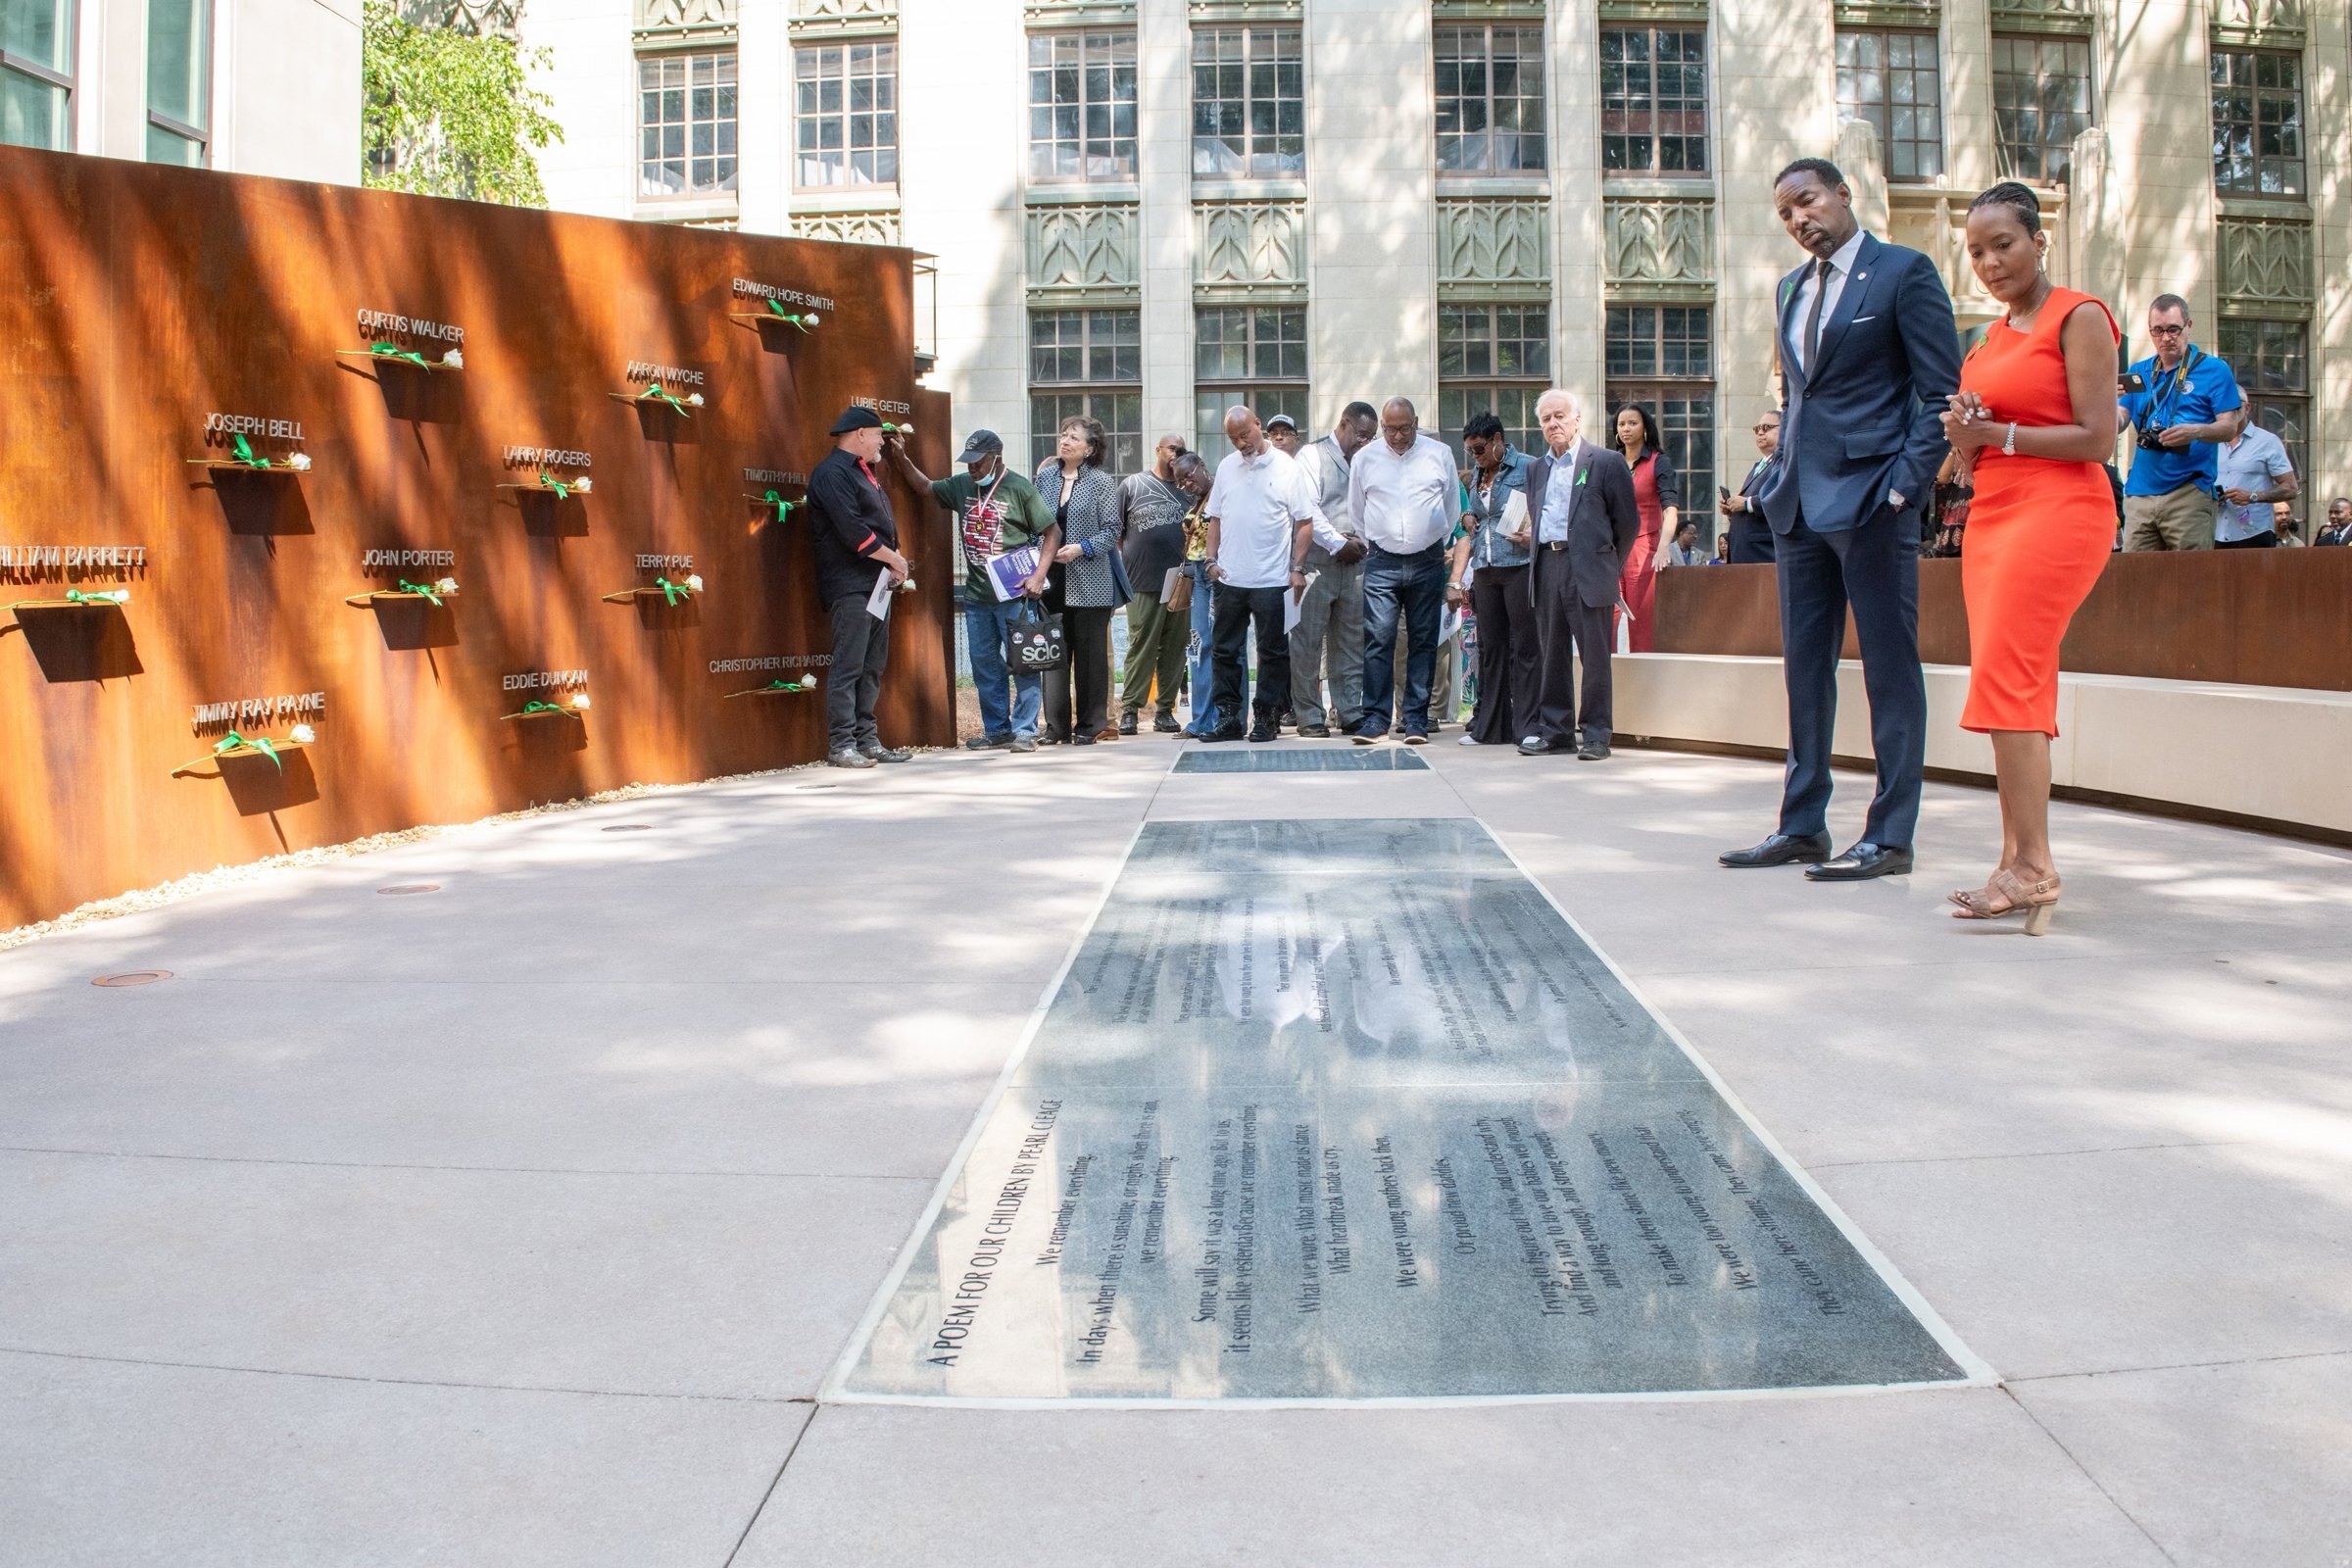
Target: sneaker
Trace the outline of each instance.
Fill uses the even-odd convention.
[[[884,747],[877,743],[858,748],[860,754],[877,763],[901,763],[910,761],[912,754],[908,751]]]
[[[869,768],[877,765],[875,760],[856,750],[833,751],[826,760],[829,766],[846,768]]]
[[[1329,738],[1332,732],[1328,725],[1319,723],[1298,726],[1297,733],[1299,738]]]
[[[1456,744],[1460,746],[1476,746],[1482,743],[1474,735],[1466,733],[1457,739]]]
[[[1120,716],[1117,726],[1117,734],[1131,738],[1139,733],[1139,715],[1135,712],[1125,712]]]
[[[1408,746],[1420,746],[1428,744],[1430,736],[1424,731],[1407,729],[1402,736],[1402,743]]]
[[[1092,734],[1081,733],[1072,735],[1065,744],[1080,746],[1089,746],[1097,744],[1098,737]]]
[[[1171,713],[1162,712],[1155,719],[1152,726],[1155,733],[1173,734],[1182,732],[1182,727]]]
[[[1387,729],[1375,722],[1367,721],[1351,732],[1351,737],[1357,745],[1375,745],[1387,737]]]
[[[1040,744],[1035,736],[1014,736],[1009,743],[1009,749],[1015,753],[1034,753]]]
[[[976,751],[999,750],[1010,747],[1014,741],[1011,735],[994,736],[983,736],[972,737],[963,743],[966,750]]]
[[[1260,718],[1249,731],[1248,740],[1253,743],[1271,742],[1279,739],[1280,729],[1278,722]]]

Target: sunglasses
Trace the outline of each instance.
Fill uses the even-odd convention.
[[[1751,427],[1751,433],[1761,434],[1778,430],[1779,426],[1777,423],[1759,423]]]

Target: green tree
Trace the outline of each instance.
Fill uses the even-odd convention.
[[[547,200],[533,153],[563,139],[561,127],[547,115],[553,100],[530,86],[530,72],[547,68],[552,53],[544,48],[524,53],[511,37],[411,23],[387,0],[365,0],[363,38],[363,128],[366,185],[420,194],[461,197],[522,206],[546,206]]]

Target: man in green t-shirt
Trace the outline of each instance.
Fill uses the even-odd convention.
[[[884,452],[905,479],[918,487],[928,487],[940,504],[955,514],[965,569],[957,591],[985,733],[966,742],[968,749],[1035,751],[1042,701],[1042,677],[1011,666],[1008,637],[1015,615],[1031,612],[1044,592],[1060,532],[1054,512],[1030,481],[1005,467],[1003,440],[991,430],[973,430],[958,461],[964,471],[934,481],[915,466],[896,432],[886,437]]]

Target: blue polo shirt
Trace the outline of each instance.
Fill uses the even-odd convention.
[[[2148,391],[2122,395],[2120,400],[2132,425],[2154,433],[2174,425],[2208,423],[2242,405],[2240,388],[2229,364],[2191,345],[2184,351],[2189,364],[2162,373],[2153,355],[2130,367],[2144,379]],[[2127,496],[2159,496],[2195,482],[2209,493],[2215,489],[2219,446],[2202,442],[2179,449],[2154,450],[2137,447],[2133,430],[2134,450],[2126,489]]]

